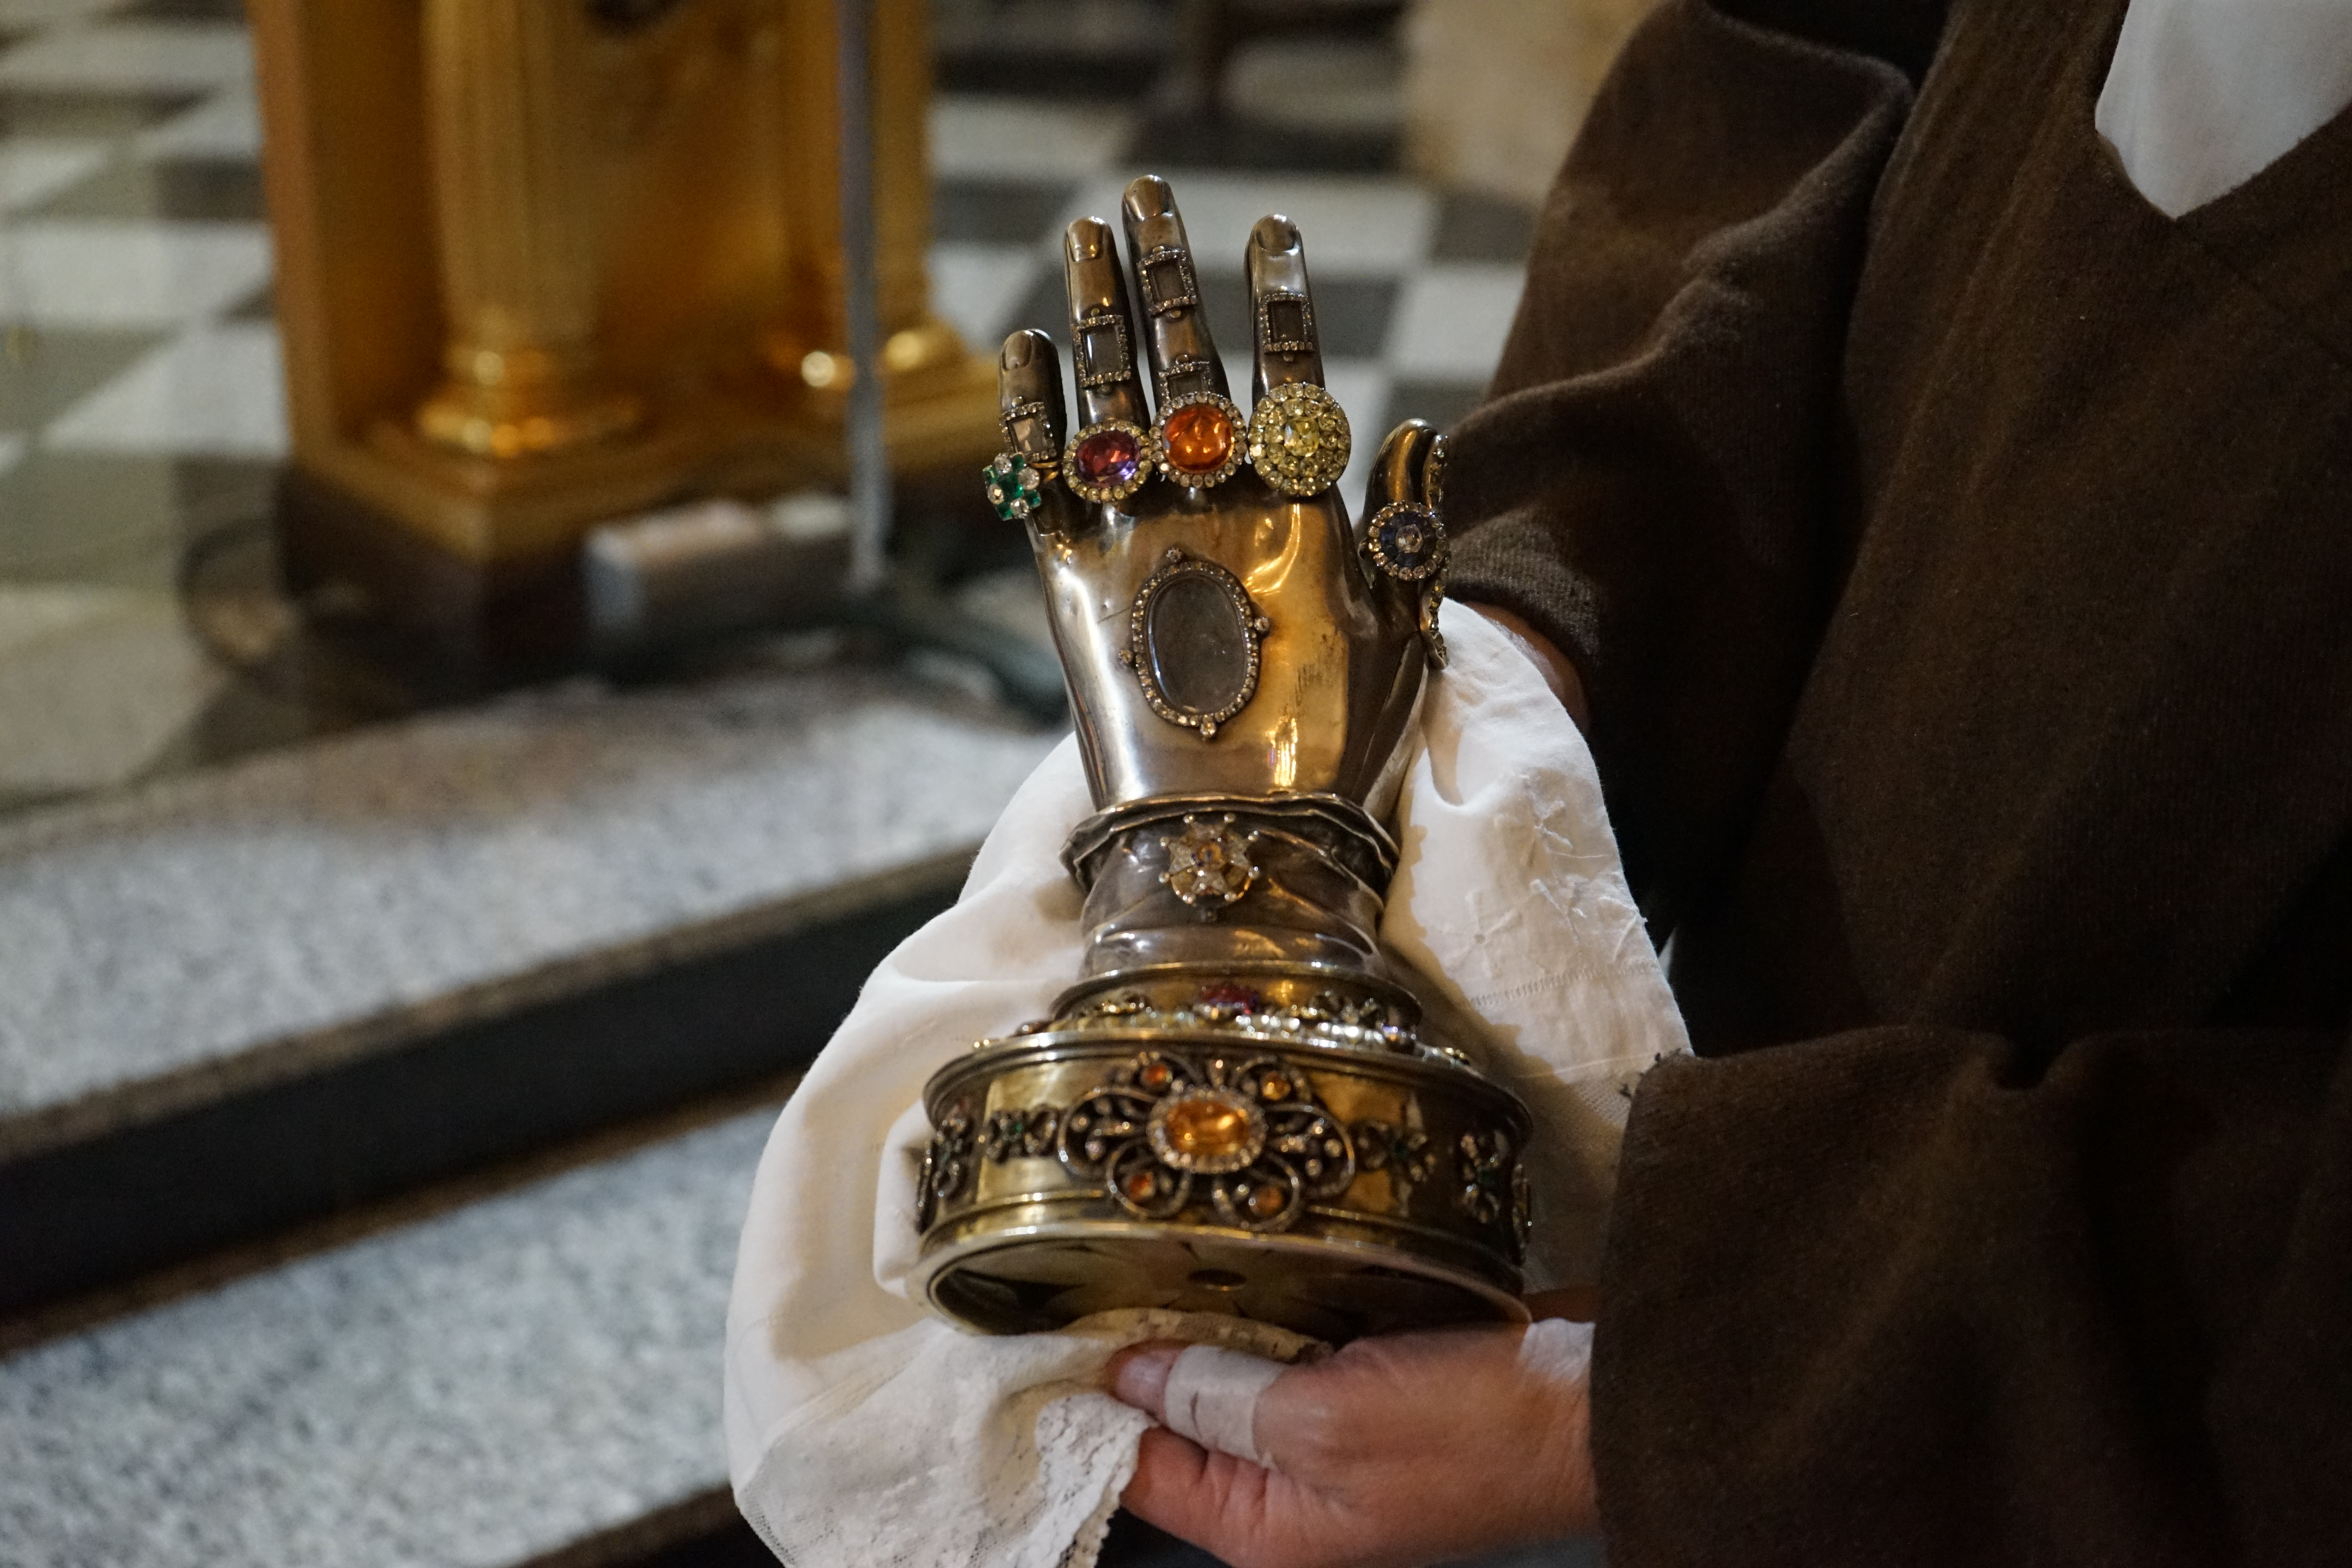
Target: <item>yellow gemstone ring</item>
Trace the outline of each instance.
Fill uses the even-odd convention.
[[[1270,487],[1294,499],[1313,496],[1332,486],[1345,472],[1350,454],[1350,430],[1344,411],[1328,392],[1310,383],[1298,382],[1272,389],[1257,400],[1249,422],[1249,462]]]

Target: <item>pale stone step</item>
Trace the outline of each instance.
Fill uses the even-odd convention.
[[[771,1108],[0,1360],[0,1557],[13,1568],[506,1568],[723,1486],[718,1356],[735,1240]]]
[[[0,1315],[617,1120],[775,1073],[814,1052],[880,953],[951,897],[969,853],[1054,737],[982,703],[902,677],[823,665],[625,693],[585,683],[412,721],[0,823]]]

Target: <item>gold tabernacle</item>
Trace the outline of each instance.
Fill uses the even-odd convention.
[[[1027,527],[1041,568],[1097,812],[1073,833],[1063,858],[1086,894],[1082,971],[1049,1016],[977,1047],[931,1078],[925,1099],[934,1132],[921,1174],[918,1288],[942,1312],[990,1331],[1045,1330],[1108,1307],[1150,1306],[1237,1313],[1334,1341],[1391,1329],[1516,1317],[1530,1202],[1521,1157],[1533,1130],[1526,1107],[1426,1029],[1413,993],[1380,948],[1377,927],[1400,852],[1390,832],[1430,667],[1444,663],[1436,626],[1446,542],[1438,507],[1443,438],[1416,421],[1391,435],[1371,470],[1370,523],[1358,530],[1334,489],[1348,462],[1349,422],[1321,384],[1301,239],[1284,218],[1258,224],[1244,261],[1258,309],[1255,408],[1244,437],[1194,295],[1189,245],[1165,182],[1143,178],[1124,201],[1133,291],[1107,224],[1073,224],[1066,258],[1080,406],[1068,421],[1051,340],[1017,333],[999,365],[1007,447],[982,476],[999,514]],[[1161,414],[1151,419],[1131,343],[1143,348]]]

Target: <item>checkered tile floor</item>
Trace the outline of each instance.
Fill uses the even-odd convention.
[[[264,510],[272,468],[286,448],[249,40],[236,0],[0,0],[0,731],[54,697],[23,686],[17,651],[56,635],[63,603],[125,607],[170,593],[192,542]],[[1152,90],[1168,65],[1153,40],[1175,36],[1169,0],[940,0],[942,90],[934,104],[934,299],[942,314],[983,350],[1014,327],[1062,322],[1057,234],[1072,216],[1113,215],[1123,179],[1147,166],[1171,176],[1195,240],[1213,324],[1226,353],[1246,353],[1238,258],[1249,225],[1265,211],[1287,211],[1306,233],[1330,377],[1368,452],[1390,423],[1412,414],[1446,424],[1476,399],[1515,304],[1529,219],[1512,208],[1433,191],[1394,173],[1393,64],[1364,42],[1288,44],[1288,58],[1244,57],[1227,80],[1244,110],[1256,79],[1278,85],[1289,121],[1188,123]],[[223,677],[198,655],[148,662],[177,672],[184,700],[157,702],[135,742],[103,746],[106,764],[61,763],[47,784],[0,775],[0,790],[108,782],[123,757],[152,757],[191,707],[216,697]],[[1001,81],[1004,29],[1024,27],[1067,54]]]

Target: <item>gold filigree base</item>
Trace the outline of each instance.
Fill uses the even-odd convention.
[[[1528,1313],[1517,1298],[1474,1268],[1454,1268],[1401,1250],[1385,1236],[1357,1239],[1328,1236],[1279,1238],[1107,1219],[1071,1221],[1041,1204],[1027,1213],[998,1215],[992,1226],[973,1226],[925,1258],[916,1286],[934,1309],[984,1332],[1050,1331],[1092,1312],[1135,1306],[1233,1315],[1277,1325],[1335,1344],[1369,1334],[1480,1322],[1525,1322]]]
[[[1209,984],[1192,1005],[1172,1007],[1136,994],[1114,994],[1031,1034],[984,1043],[933,1077],[925,1095],[935,1134],[922,1173],[922,1249],[913,1285],[938,1310],[989,1332],[1045,1331],[1110,1307],[1160,1307],[1243,1315],[1336,1342],[1368,1333],[1467,1321],[1525,1321],[1517,1298],[1528,1201],[1520,1159],[1531,1125],[1524,1105],[1454,1055],[1421,1043],[1377,997],[1270,1005],[1255,988]]]

